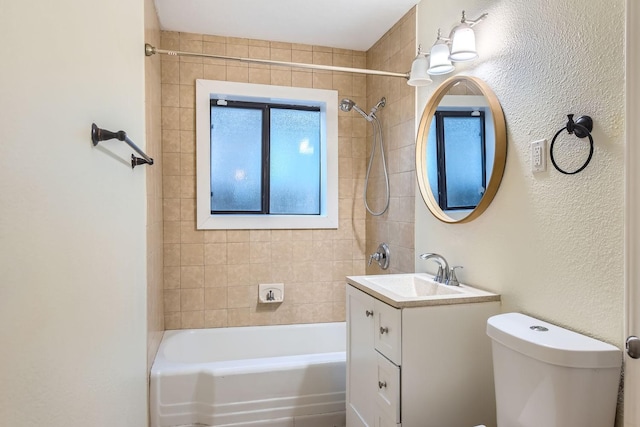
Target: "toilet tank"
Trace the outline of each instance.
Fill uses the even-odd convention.
[[[487,333],[492,340],[493,361],[498,427],[605,427],[614,425],[622,358],[622,354],[619,349],[611,345],[519,313],[507,313],[490,317],[487,322]]]

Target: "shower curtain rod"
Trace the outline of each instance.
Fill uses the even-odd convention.
[[[289,67],[303,68],[320,70],[344,72],[393,77],[409,78],[409,73],[399,73],[377,70],[334,66],[314,64],[288,62],[260,59],[233,57],[220,55],[189,52],[170,50],[159,49],[149,44],[145,44],[145,55],[150,56],[156,54],[166,54],[172,56],[186,56],[210,58],[228,60],[251,63],[264,64]]]

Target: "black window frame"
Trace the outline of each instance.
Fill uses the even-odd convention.
[[[232,108],[254,109],[262,112],[262,157],[261,168],[261,210],[245,210],[221,211],[210,209],[211,215],[236,215],[240,214],[259,215],[273,215],[269,212],[270,202],[270,163],[271,109],[286,109],[302,111],[312,111],[321,112],[320,106],[312,106],[292,104],[284,104],[263,102],[240,101],[219,99],[210,99],[209,118],[210,121],[213,107]],[[279,213],[276,215],[301,215],[316,216],[321,214],[322,208],[322,192],[319,190],[319,209],[318,213],[312,214],[306,214],[291,213],[289,214]],[[321,188],[322,176],[322,169],[321,167],[319,179],[319,185]],[[211,132],[212,124],[210,123],[209,129],[210,129],[209,143],[211,146]],[[210,198],[213,198],[213,191],[210,191]]]
[[[444,131],[444,119],[448,117],[469,117],[480,121],[481,156],[482,178],[482,186],[486,189],[487,174],[486,167],[486,140],[485,115],[484,111],[475,110],[471,111],[459,111],[439,110],[435,112],[436,128],[436,144],[437,166],[438,192],[438,204],[443,211],[466,210],[475,209],[477,205],[473,206],[449,206],[447,194],[448,194],[446,180],[446,151],[445,149],[446,143]]]

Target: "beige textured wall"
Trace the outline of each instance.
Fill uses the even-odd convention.
[[[414,272],[414,225],[415,175],[415,89],[407,85],[406,80],[392,77],[367,76],[367,96],[366,111],[377,103],[382,97],[386,97],[387,105],[376,114],[383,127],[384,143],[390,182],[390,206],[386,213],[378,217],[367,214],[367,254],[373,254],[381,242],[389,243],[391,258],[389,269],[383,272],[375,262],[366,270],[369,274]],[[376,69],[402,73],[408,71],[416,54],[416,8],[413,8],[380,39],[367,53],[367,68]],[[372,169],[368,194],[369,206],[375,211],[380,211],[384,205],[385,188],[379,152],[377,150]],[[368,126],[366,146],[368,157],[371,152],[372,126]]]
[[[366,76],[241,63],[210,59],[173,57],[162,55],[162,124],[164,220],[164,304],[166,329],[341,321],[345,318],[344,293],[344,275],[364,274],[365,218],[361,195],[364,178],[366,122],[354,114],[339,112],[339,228],[335,230],[275,230],[199,231],[195,229],[195,168],[194,79],[221,80],[338,90],[339,96],[352,98],[361,105],[366,104]],[[171,32],[161,32],[161,48],[235,56],[364,68],[366,64],[365,53],[314,46]],[[285,286],[285,301],[279,305],[257,305],[257,284],[283,282]]]
[[[484,12],[489,12],[488,19],[475,27],[480,60],[459,66],[457,72],[481,77],[492,87],[502,105],[506,117],[508,136],[507,164],[502,184],[493,202],[482,216],[467,224],[444,224],[436,220],[421,201],[416,204],[416,244],[418,251],[441,252],[451,263],[465,266],[458,276],[460,281],[502,293],[503,311],[520,311],[621,346],[623,337],[624,119],[624,0],[589,3],[588,11],[580,0],[560,0],[553,2],[535,2],[516,0],[510,2],[455,0],[432,9],[424,0],[419,6],[418,40],[425,46],[432,45],[439,27],[450,29],[458,20],[462,9],[472,19]],[[561,174],[549,163],[548,172],[533,174],[530,169],[530,142],[544,138],[550,141],[565,124],[569,113],[593,116],[595,149],[592,161],[583,172],[570,176]],[[585,157],[585,141],[566,137],[556,153]],[[441,79],[419,91],[419,110]],[[418,261],[416,267],[420,272],[432,267]]]
[[[163,218],[162,185],[161,106],[161,76],[160,59],[158,55],[145,58],[145,121],[146,141],[145,148],[148,155],[154,159],[154,165],[150,167],[144,166],[147,176],[146,186],[147,202],[147,360],[148,369],[150,369],[162,337],[164,328],[163,289]],[[145,42],[158,47],[160,43],[160,29],[153,0],[145,0]]]

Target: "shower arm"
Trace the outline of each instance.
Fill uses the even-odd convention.
[[[278,61],[264,59],[260,59],[226,56],[222,55],[210,54],[159,49],[147,43],[145,46],[145,56],[151,56],[155,54],[164,54],[172,56],[185,56],[210,58],[260,64],[266,64],[279,66],[312,69],[330,71],[344,72],[393,77],[400,77],[409,80],[409,72],[405,73],[400,73],[385,71],[356,68],[314,64],[301,63]]]

